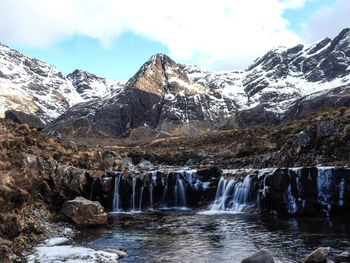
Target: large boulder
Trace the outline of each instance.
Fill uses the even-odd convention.
[[[260,250],[256,252],[250,256],[244,259],[243,259],[242,263],[274,263],[274,260],[272,254],[266,249],[260,249]]]
[[[23,112],[12,110],[7,110],[5,113],[5,118],[13,121],[20,124],[26,124],[31,128],[36,128],[39,130],[43,130],[41,129],[45,128],[45,124],[37,117],[31,114],[28,114]]]
[[[82,197],[77,197],[73,200],[68,201],[63,204],[62,211],[65,216],[69,218],[79,227],[83,227],[99,225],[103,225],[107,223],[107,214],[104,209],[99,202],[95,201],[91,201],[86,199]]]
[[[327,258],[331,251],[332,250],[328,247],[326,248],[322,247],[315,250],[304,259],[304,262],[307,263],[325,263],[327,262]]]

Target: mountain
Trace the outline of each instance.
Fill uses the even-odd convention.
[[[56,118],[67,110],[71,106],[79,102],[83,101],[71,83],[54,67],[44,62],[30,58],[0,43],[0,116],[3,117],[5,111],[9,109],[18,110],[27,113],[33,113],[39,117],[46,123]]]
[[[257,125],[261,126],[276,125],[323,107],[331,107],[350,104],[347,97],[350,80],[350,29],[345,29],[333,40],[326,38],[308,46],[298,45],[291,48],[277,47],[257,59],[246,70],[229,72],[211,72],[202,70],[195,66],[178,64],[163,54],[156,55],[146,62],[130,80],[112,96],[76,105],[49,125],[47,131],[71,137],[91,136],[116,137],[128,137],[135,139],[194,134],[209,132],[222,129],[243,128]]]
[[[43,62],[28,57],[3,45],[0,46],[0,89],[1,113],[8,109],[13,109],[35,114],[46,123],[50,122],[45,131],[58,136],[77,137],[96,137],[129,138],[133,140],[147,139],[165,136],[173,136],[205,133],[220,130],[261,126],[277,125],[321,108],[349,105],[350,69],[350,29],[345,29],[334,39],[325,38],[309,46],[298,45],[292,48],[278,47],[271,50],[256,60],[246,70],[227,72],[215,72],[205,71],[195,66],[178,64],[166,55],[160,54],[151,57],[139,70],[135,75],[126,82],[109,80],[81,70],[77,70],[65,77],[53,67]]]
[[[81,97],[85,100],[89,100],[99,98],[106,98],[111,96],[117,90],[123,87],[125,83],[124,81],[113,80],[109,80],[88,72],[77,69],[66,77],[72,84]]]
[[[190,80],[185,72],[174,61],[164,54],[158,54],[151,57],[126,84],[123,88],[116,90],[113,96],[102,99],[97,99],[84,103],[76,105],[49,125],[47,130],[50,132],[54,131],[59,134],[66,136],[84,136],[127,137],[131,136],[137,139],[141,137],[151,138],[161,134],[168,135],[178,135],[198,133],[215,130],[224,119],[233,115],[237,108],[232,100],[218,92]]]

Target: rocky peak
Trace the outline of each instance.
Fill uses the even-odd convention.
[[[157,54],[152,56],[127,83],[126,86],[128,88],[134,88],[150,93],[160,96],[165,96],[166,93],[170,93],[177,94],[181,92],[188,94],[194,94],[198,93],[209,92],[209,90],[199,84],[195,84],[190,81],[186,73],[182,68],[182,67],[165,54]]]
[[[106,98],[112,96],[117,90],[121,89],[124,85],[124,81],[113,80],[109,80],[88,72],[76,69],[76,70],[68,75],[67,78],[72,84],[76,90],[80,95],[80,96],[86,100]]]

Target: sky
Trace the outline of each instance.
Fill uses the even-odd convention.
[[[125,1],[109,0],[0,0],[0,42],[27,55],[44,61],[53,65],[66,75],[77,69],[85,70],[109,79],[127,80],[135,74],[141,65],[156,53],[165,53],[179,63],[193,64],[207,70],[215,71],[244,69],[257,58],[276,46],[292,46],[300,43],[307,45],[326,37],[334,38],[343,28],[350,27],[350,0],[218,0],[214,1],[180,0],[175,1],[157,0],[131,0]]]

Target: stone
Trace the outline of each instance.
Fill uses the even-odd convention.
[[[128,255],[127,252],[121,250],[113,249],[107,248],[109,249],[104,249],[105,252],[113,253],[118,255],[120,257],[118,258],[123,258],[127,256]]]
[[[82,197],[76,197],[75,199],[65,202],[62,207],[62,211],[65,216],[69,218],[79,227],[85,227],[99,225],[105,225],[107,222],[107,214],[103,208],[98,201],[91,201],[86,199]]]
[[[256,252],[250,256],[244,259],[243,259],[242,263],[274,263],[274,260],[272,254],[266,249],[260,249],[260,250]]]
[[[12,254],[10,248],[11,242],[7,240],[1,239],[0,237],[0,262],[4,263],[8,263],[13,262],[13,259]]]
[[[322,247],[315,250],[304,259],[304,262],[307,263],[327,263],[327,258],[329,254],[330,256],[331,251],[330,247],[325,247],[327,248]]]
[[[335,124],[334,120],[330,120],[326,121],[322,121],[318,127],[318,135],[322,137],[327,137],[333,135],[335,132]]]
[[[138,164],[137,164],[136,168],[140,169],[141,170],[149,170],[153,168],[153,166],[151,162],[147,160],[143,160]]]
[[[37,117],[31,114],[28,114],[23,112],[12,110],[7,110],[5,113],[5,117],[6,119],[10,119],[15,122],[21,124],[26,124],[31,128],[36,128],[39,130],[43,130],[41,129],[45,128],[45,124]]]
[[[302,147],[306,147],[308,146],[311,139],[309,135],[304,131],[301,132],[296,135],[296,141],[297,145]]]

